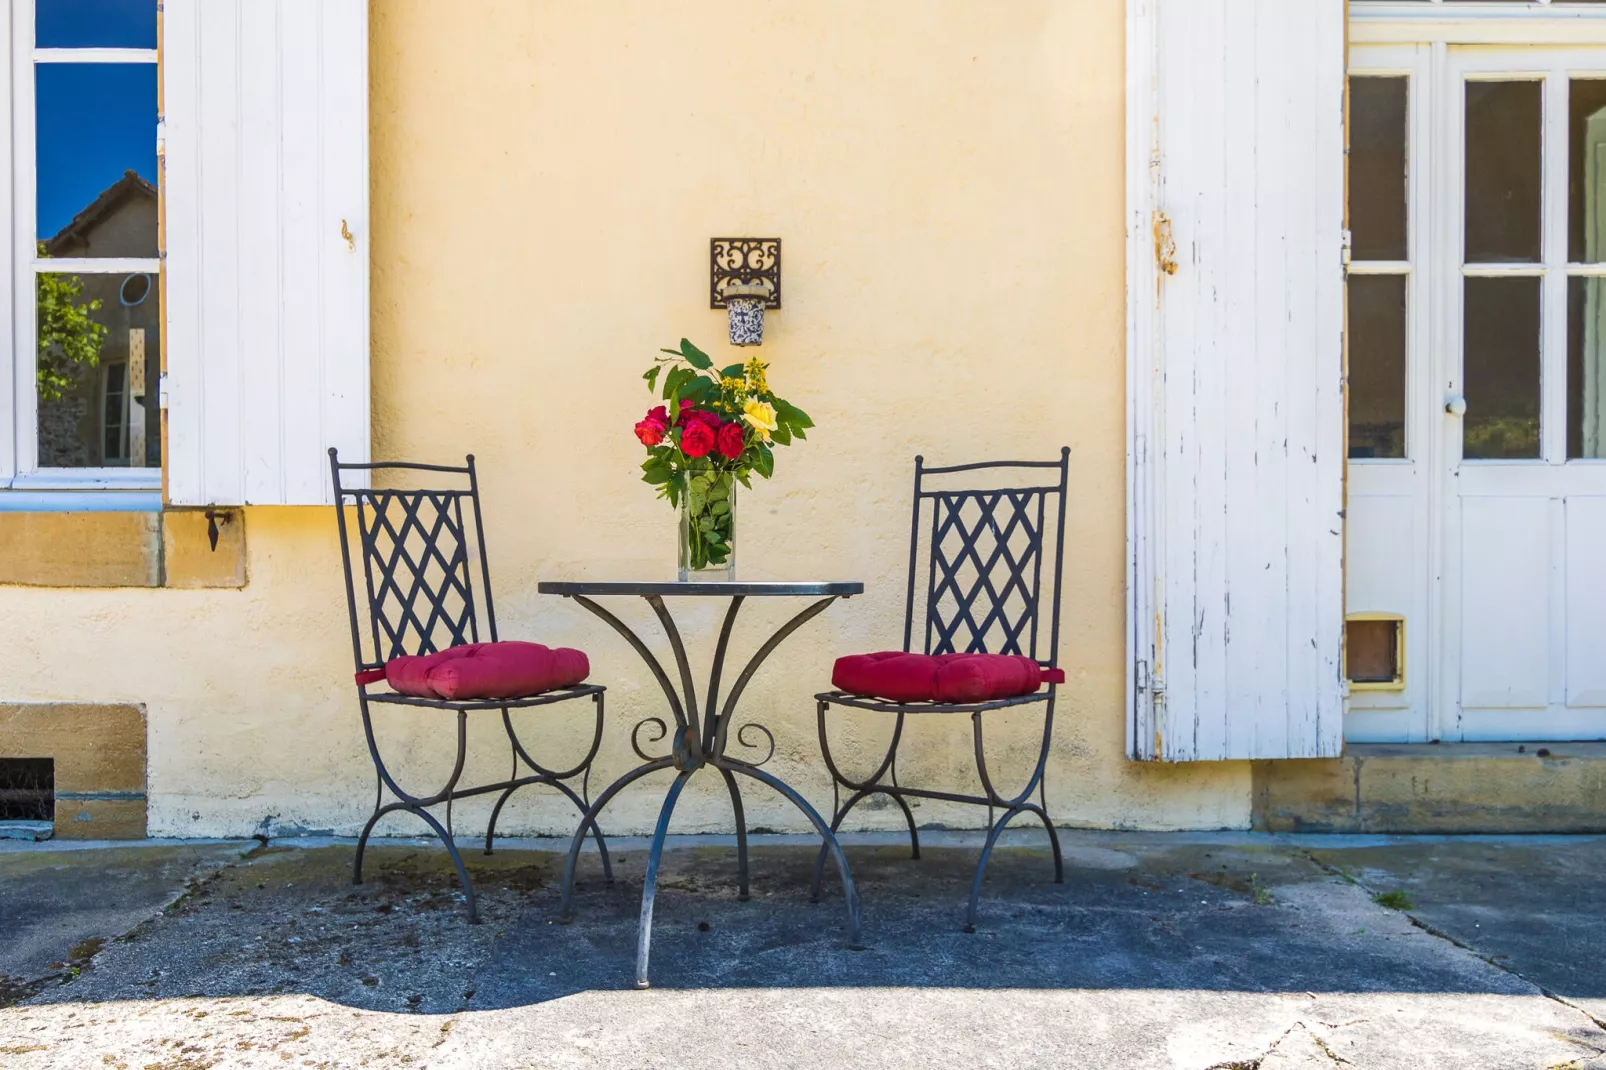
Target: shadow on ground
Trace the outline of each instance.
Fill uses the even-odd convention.
[[[658,897],[650,993],[630,991],[644,850],[617,853],[615,882],[604,883],[595,854],[585,857],[573,924],[555,924],[561,858],[535,849],[469,855],[485,923],[468,925],[453,871],[440,847],[385,844],[371,850],[368,884],[351,886],[349,845],[158,845],[97,851],[0,850],[0,1007],[0,1065],[25,1067],[154,1066],[167,1070],[282,1065],[449,1067],[740,1065],[751,1067],[1074,1065],[1240,1070],[1351,1066],[1555,1067],[1606,1070],[1606,942],[1592,896],[1606,867],[1606,840],[1383,840],[1067,833],[1065,884],[1052,884],[1049,852],[1029,846],[1000,848],[989,871],[978,933],[961,932],[975,849],[931,847],[915,862],[901,846],[856,846],[849,853],[864,903],[865,950],[848,951],[842,893],[828,882],[825,902],[808,902],[815,850],[782,840],[753,850],[752,902],[737,902],[733,849],[685,846],[666,853]]]
[[[1466,957],[1408,953],[1401,941],[1427,937],[1401,913],[1375,904],[1360,884],[1346,884],[1339,853],[1290,851],[1268,841],[1265,847],[1183,844],[1138,849],[1074,844],[1067,851],[1067,883],[1054,885],[1047,851],[1015,847],[998,850],[990,867],[978,933],[960,931],[975,852],[936,847],[914,862],[903,847],[854,848],[849,853],[864,904],[865,950],[847,951],[845,905],[831,869],[822,903],[808,901],[814,851],[795,846],[754,849],[752,902],[736,900],[734,852],[722,847],[669,851],[660,874],[651,977],[660,988],[849,987],[1180,989],[1196,990],[1511,993],[1527,987],[1504,970],[1467,969]],[[630,987],[644,851],[617,854],[613,883],[603,881],[595,854],[584,858],[573,923],[555,924],[561,858],[532,850],[469,856],[484,923],[468,925],[453,871],[438,848],[381,846],[371,852],[367,884],[350,885],[350,848],[264,847],[201,875],[176,903],[132,930],[87,936],[55,961],[74,968],[56,971],[33,991],[33,1003],[304,993],[357,1008],[436,1013],[517,1006],[589,991]],[[1376,851],[1355,861],[1356,880],[1389,883]],[[1597,957],[1576,985],[1579,995],[1600,995]],[[1434,896],[1426,886],[1413,894],[1427,904]],[[181,862],[150,857],[153,868]]]

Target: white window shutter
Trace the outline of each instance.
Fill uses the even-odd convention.
[[[1174,761],[1337,756],[1342,748],[1343,348],[1344,0],[1128,0],[1129,753],[1133,758]]]
[[[321,504],[332,502],[327,450],[337,446],[344,461],[369,460],[368,297],[367,0],[165,0],[163,19],[164,168],[166,204],[168,501],[180,505]]]

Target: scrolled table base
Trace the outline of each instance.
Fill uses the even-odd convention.
[[[597,817],[621,790],[645,776],[670,769],[677,771],[661,805],[648,856],[639,922],[635,988],[646,988],[657,877],[671,817],[687,781],[704,768],[719,771],[732,801],[737,840],[739,900],[749,899],[748,838],[739,778],[755,780],[780,794],[801,811],[823,839],[822,849],[836,859],[848,912],[850,949],[862,948],[861,910],[850,868],[829,822],[791,786],[761,767],[773,757],[776,739],[768,728],[753,721],[740,725],[735,733],[737,745],[753,751],[768,748],[756,762],[726,755],[728,732],[741,695],[758,668],[786,638],[840,597],[834,593],[811,604],[775,632],[748,661],[716,716],[724,660],[732,631],[745,595],[735,594],[723,622],[709,677],[705,707],[700,717],[692,671],[678,629],[659,594],[644,595],[668,636],[681,686],[678,692],[664,668],[644,642],[616,616],[583,594],[567,594],[610,626],[636,651],[658,682],[670,707],[673,724],[656,715],[637,722],[630,734],[631,747],[643,762],[604,789],[587,809],[572,840],[564,868],[559,921],[572,921],[573,888],[578,860],[587,832],[597,829]],[[648,727],[658,730],[646,744],[670,743],[670,754],[650,755],[642,744],[642,731]]]

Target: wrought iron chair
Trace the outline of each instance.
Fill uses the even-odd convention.
[[[497,819],[510,796],[521,787],[543,783],[557,789],[585,816],[589,806],[588,779],[602,737],[605,687],[589,683],[517,699],[453,700],[416,697],[372,688],[384,680],[384,663],[397,656],[427,654],[467,643],[498,641],[473,455],[462,467],[396,462],[345,464],[329,449],[363,728],[377,778],[375,809],[358,838],[352,883],[361,885],[364,850],[377,821],[400,810],[421,818],[444,843],[464,890],[470,921],[479,921],[473,886],[453,837],[451,807],[456,800],[499,792],[485,833],[485,854],[492,854]],[[436,709],[456,712],[456,757],[445,786],[431,794],[412,794],[401,787],[381,756],[373,725],[375,705]],[[510,711],[549,705],[589,697],[594,705],[595,733],[583,760],[566,770],[552,769],[536,760],[515,731]],[[509,779],[460,787],[467,753],[468,713],[500,710],[513,761]],[[467,484],[453,489],[361,489],[343,485],[342,472],[435,473]],[[599,827],[590,822],[606,876],[611,880],[611,861]],[[429,811],[444,802],[446,811],[444,824]],[[479,568],[470,568],[470,540],[479,558]],[[348,521],[348,509],[355,513],[355,532]],[[384,803],[386,788],[396,799]],[[520,776],[521,764],[534,772]],[[356,588],[360,569],[362,598]],[[578,792],[569,782],[579,778]]]
[[[917,455],[903,651],[931,654],[984,653],[1026,655],[1046,669],[1057,669],[1064,524],[1069,448],[1063,448],[1058,462],[994,462],[927,468]],[[1045,826],[1052,849],[1056,884],[1063,881],[1063,862],[1057,834],[1047,812],[1044,775],[1052,737],[1056,685],[1052,684],[1031,695],[975,703],[895,702],[833,690],[816,695],[818,732],[824,760],[833,778],[834,832],[858,803],[876,794],[888,797],[900,808],[907,823],[913,858],[920,858],[918,830],[907,799],[931,799],[988,806],[990,829],[976,867],[964,931],[974,932],[983,874],[1002,830],[1018,815],[1031,814]],[[907,716],[969,713],[981,795],[906,786],[898,781],[897,756]],[[998,791],[985,755],[983,726],[989,711],[1041,705],[1044,726],[1037,760],[1023,789],[1011,796]],[[890,714],[894,719],[888,747],[870,775],[858,780],[841,771],[830,748],[827,712],[832,705]],[[984,472],[997,476],[1013,471],[1016,484],[981,490],[929,489],[929,477]],[[813,898],[819,899],[825,858],[822,853],[815,868]],[[1051,575],[1051,600],[1045,605],[1042,597],[1045,568]],[[1058,472],[1052,484],[1037,479],[1035,469]],[[913,645],[917,620],[924,637],[920,651]],[[917,618],[917,587],[923,587],[923,602]],[[922,541],[928,557],[921,569]]]

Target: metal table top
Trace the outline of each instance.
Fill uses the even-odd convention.
[[[645,597],[698,596],[730,597],[795,596],[829,596],[848,597],[864,593],[864,584],[857,581],[745,582],[737,581],[687,582],[667,581],[543,581],[538,583],[538,593],[565,596],[641,596]]]

